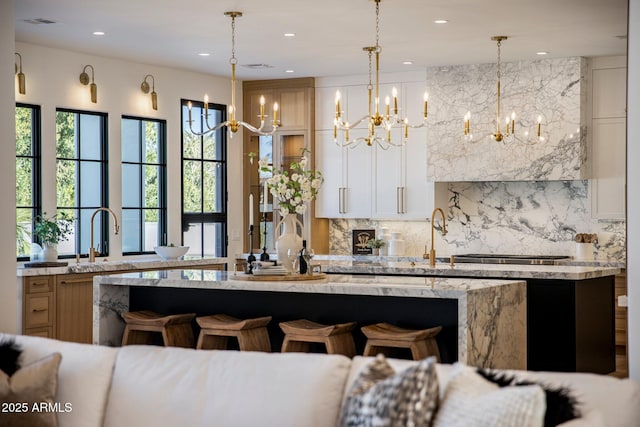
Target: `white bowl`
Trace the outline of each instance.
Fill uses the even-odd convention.
[[[187,253],[189,249],[189,246],[157,246],[153,248],[157,254],[162,258],[166,260],[178,259]]]

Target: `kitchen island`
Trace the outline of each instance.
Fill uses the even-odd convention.
[[[447,262],[438,262],[435,267],[429,267],[428,261],[421,260],[394,262],[373,259],[369,261],[361,259],[345,260],[328,259],[321,262],[323,271],[340,274],[374,274],[415,277],[516,279],[527,280],[527,368],[531,370],[581,372],[590,372],[605,374],[615,371],[615,320],[614,291],[615,275],[621,271],[618,267],[589,265],[536,265],[456,263],[453,267]]]
[[[188,312],[204,315],[223,313],[238,317],[273,316],[269,331],[273,350],[278,351],[283,335],[277,326],[280,321],[304,318],[323,323],[357,321],[359,326],[384,321],[410,328],[425,328],[439,325],[443,328],[437,339],[443,362],[459,361],[483,367],[526,369],[526,297],[525,282],[520,280],[405,277],[358,275],[329,275],[318,280],[304,281],[243,281],[240,273],[197,270],[176,270],[172,271],[153,271],[94,277],[94,344],[120,345],[124,326],[121,315],[125,311],[149,309],[166,314]],[[353,334],[360,353],[364,345],[364,337],[357,327]]]

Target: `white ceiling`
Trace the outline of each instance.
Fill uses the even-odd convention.
[[[238,68],[238,79],[262,79],[366,74],[368,67],[363,47],[375,44],[375,3],[370,0],[15,0],[16,41],[36,44],[139,62],[228,76],[231,45],[230,19],[224,16],[224,11],[239,10],[245,15],[237,20],[236,55],[240,65],[266,63],[274,68],[253,70],[243,67]],[[381,68],[382,72],[420,70],[428,66],[496,62],[496,45],[489,38],[494,35],[509,35],[502,48],[503,61],[511,61],[540,58],[535,52],[548,51],[549,57],[625,55],[627,24],[627,0],[382,0],[380,22]],[[31,24],[23,21],[38,18],[53,20],[55,24]],[[441,26],[432,22],[436,19],[446,19],[450,22]],[[98,29],[107,34],[99,37],[91,34]],[[284,32],[296,33],[294,38],[283,37]],[[414,65],[401,65],[404,60],[412,60]],[[201,52],[211,52],[209,57],[197,56]],[[291,68],[295,73],[284,73]]]

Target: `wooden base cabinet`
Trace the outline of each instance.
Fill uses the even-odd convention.
[[[31,335],[82,343],[92,343],[93,325],[93,278],[97,275],[125,273],[123,271],[54,275],[30,276],[22,278],[23,290],[23,301],[22,334]],[[224,264],[212,264],[195,267],[204,270],[224,270]]]
[[[31,335],[47,337],[54,337],[55,315],[55,282],[53,276],[38,276],[24,278],[23,317],[23,333],[26,335]]]
[[[56,276],[57,294],[57,306],[56,308],[57,320],[56,330],[58,339],[68,341],[83,343],[92,343],[93,321],[93,278],[95,274],[69,274]]]

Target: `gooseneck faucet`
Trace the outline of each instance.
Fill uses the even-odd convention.
[[[441,208],[435,208],[432,213],[431,222],[431,249],[429,253],[429,267],[435,267],[436,263],[436,252],[434,244],[435,239],[434,234],[435,224],[435,217],[437,212],[440,212],[442,219],[442,233],[443,237],[447,233],[446,228],[446,220],[444,212]]]
[[[101,207],[96,209],[93,213],[91,217],[90,224],[90,239],[89,258],[89,262],[95,262],[95,257],[97,252],[94,248],[94,219],[98,212],[102,211],[106,211],[110,213],[114,220],[114,234],[118,235],[119,229],[118,221],[114,212],[109,208],[105,207]]]

